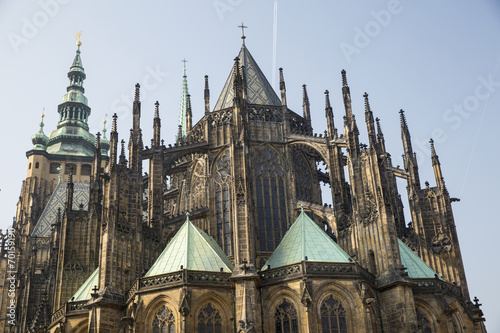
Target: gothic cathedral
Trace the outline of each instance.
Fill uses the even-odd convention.
[[[90,134],[88,120],[91,114],[83,83],[86,77],[81,58],[80,43],[68,74],[69,86],[58,108],[59,118],[56,129],[45,135],[43,117],[38,132],[32,136],[33,148],[27,152],[28,165],[10,235],[15,235],[15,243],[3,234],[0,263],[0,310],[5,319],[0,325],[4,332],[141,332],[197,333],[214,332],[338,333],[371,332],[485,332],[483,315],[477,299],[470,298],[451,206],[453,201],[447,190],[432,139],[431,150],[436,186],[422,185],[405,113],[400,111],[405,168],[393,167],[378,117],[374,118],[366,92],[364,98],[368,144],[361,143],[345,70],[340,73],[345,115],[335,123],[328,90],[325,95],[326,132],[316,135],[311,125],[311,110],[305,84],[303,88],[303,110],[299,114],[288,108],[284,76],[281,68],[278,97],[247,48],[245,39],[215,106],[211,108],[208,75],[205,79],[203,118],[193,122],[190,96],[184,71],[180,122],[175,141],[168,145],[162,138],[159,102],[154,105],[153,138],[145,146],[141,130],[140,86],[136,84],[130,135],[127,142],[117,134],[118,116],[114,115],[109,133]],[[395,179],[406,179],[410,216],[405,218]],[[331,189],[331,204],[325,204],[321,197],[324,183]],[[8,250],[16,251],[15,269],[9,265]],[[12,279],[16,281],[14,297],[9,283]]]

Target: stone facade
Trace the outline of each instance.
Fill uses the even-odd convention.
[[[137,84],[127,156],[124,139],[118,140],[117,118],[114,114],[110,136],[87,134],[86,120],[90,114],[82,84],[85,78],[79,50],[70,71],[69,97],[58,108],[61,118],[56,132],[47,138],[42,130],[33,138],[34,148],[28,152],[28,174],[22,188],[15,221],[17,261],[16,327],[1,321],[5,332],[14,332],[400,332],[485,332],[481,307],[470,300],[451,205],[435,147],[431,144],[436,187],[421,186],[407,122],[403,110],[400,115],[405,168],[393,167],[378,118],[374,118],[366,93],[364,97],[368,144],[361,144],[345,70],[341,72],[345,113],[342,132],[337,129],[327,90],[325,94],[326,132],[318,135],[313,132],[308,94],[304,85],[302,115],[287,108],[284,74],[280,68],[280,98],[275,94],[244,43],[213,111],[210,107],[209,77],[205,77],[205,113],[194,125],[186,80],[181,123],[176,143],[165,144],[161,137],[160,107],[155,104],[151,144],[144,146],[142,138],[140,88]],[[182,265],[175,270],[152,276],[145,276],[187,217],[191,222],[214,239],[234,266],[233,272],[194,270]],[[266,264],[299,214],[306,214],[349,255],[349,262],[315,261],[311,255],[275,268]],[[58,188],[65,182],[64,205],[49,218],[50,233],[35,233]],[[407,225],[395,178],[406,179],[412,223]],[[89,298],[72,298],[96,268],[100,271]],[[418,259],[414,267],[405,267],[400,241],[407,245]],[[80,150],[54,153],[56,145],[66,140],[82,144]],[[0,284],[0,310],[6,313],[8,282]],[[330,184],[332,205],[323,204],[320,183]],[[88,190],[85,203],[75,201],[76,187],[84,182]],[[2,246],[1,272],[6,266],[6,246]],[[418,265],[435,276],[419,273]],[[87,154],[89,142],[94,146],[92,154]],[[77,128],[80,134],[66,139]],[[143,169],[144,161],[149,166],[146,174]]]

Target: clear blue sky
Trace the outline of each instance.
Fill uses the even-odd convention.
[[[45,134],[54,130],[58,120],[57,108],[68,84],[67,73],[75,53],[75,34],[82,29],[82,61],[88,77],[84,84],[91,109],[90,126],[93,133],[100,131],[106,114],[117,113],[120,138],[128,140],[132,92],[136,81],[142,84],[142,124],[145,145],[151,140],[154,102],[159,100],[163,139],[173,142],[178,121],[182,81],[182,59],[186,57],[188,80],[195,121],[202,116],[204,74],[209,76],[213,108],[241,45],[241,30],[236,27],[245,21],[248,48],[271,83],[279,67],[284,68],[289,108],[301,113],[302,84],[307,83],[315,132],[324,133],[324,90],[329,89],[338,128],[342,123],[341,83],[340,70],[346,69],[353,99],[353,107],[362,131],[362,141],[367,142],[363,124],[363,93],[368,91],[372,109],[381,122],[389,151],[395,164],[401,164],[402,145],[400,140],[399,109],[405,109],[419,163],[421,179],[434,185],[428,142],[433,136],[450,195],[461,199],[453,208],[471,295],[480,297],[489,332],[500,331],[497,301],[500,294],[496,277],[500,275],[497,244],[500,232],[498,212],[500,180],[499,174],[500,36],[500,4],[496,1],[373,1],[361,3],[333,1],[278,1],[276,45],[274,41],[274,1],[241,0],[169,1],[143,1],[8,0],[0,2],[0,91],[3,123],[1,135],[4,160],[0,165],[0,228],[10,225],[27,167],[25,152],[32,148],[31,135],[37,132],[41,112],[45,108]],[[399,191],[406,198],[405,185],[401,182]]]

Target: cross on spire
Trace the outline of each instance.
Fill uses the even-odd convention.
[[[244,29],[249,27],[245,26],[244,25],[243,21],[240,26],[237,26],[242,29],[242,35],[241,39],[243,40],[243,45],[244,43],[244,41],[246,37],[245,38]]]
[[[183,62],[184,66],[184,75],[186,71],[186,63],[188,62],[185,58],[182,60],[180,61]]]

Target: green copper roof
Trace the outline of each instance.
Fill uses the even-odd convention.
[[[246,82],[247,92],[247,101],[249,104],[268,105],[278,106],[282,103],[255,61],[245,45],[243,45],[238,56],[240,60],[240,66],[244,66],[244,77]],[[234,69],[234,65],[231,71],[214,109],[215,110],[220,110],[233,106],[234,91],[233,91]]]
[[[99,269],[97,267],[89,277],[81,286],[76,292],[71,299],[70,302],[74,302],[88,300],[91,298],[92,291],[93,287],[98,285]]]
[[[435,278],[436,272],[431,268],[401,240],[398,238],[398,242],[402,264],[407,270],[408,274],[410,278]]]
[[[224,272],[231,272],[234,267],[217,243],[208,235],[190,222],[188,217],[186,221],[168,244],[162,253],[145,276],[152,276],[164,274],[177,271],[183,269],[205,271],[215,271],[220,272],[222,267]]]
[[[47,145],[49,141],[49,138],[45,135],[43,131],[44,124],[43,120],[44,116],[42,113],[42,119],[40,123],[40,128],[38,132],[32,136],[32,142],[34,146],[33,149],[36,150],[45,150]]]
[[[274,252],[265,264],[263,269],[280,267],[300,262],[307,257],[307,261],[334,262],[343,262],[348,263],[353,261],[332,239],[302,210],[299,216],[287,232]]]
[[[58,211],[60,208],[62,215],[66,201],[66,195],[67,183],[63,182],[59,182],[54,190],[37,223],[32,233],[32,237],[50,237],[52,233],[51,226],[56,223]],[[88,211],[89,193],[89,184],[82,184],[74,183],[73,203],[72,210],[76,210],[80,209],[80,205],[83,205],[83,210]]]

